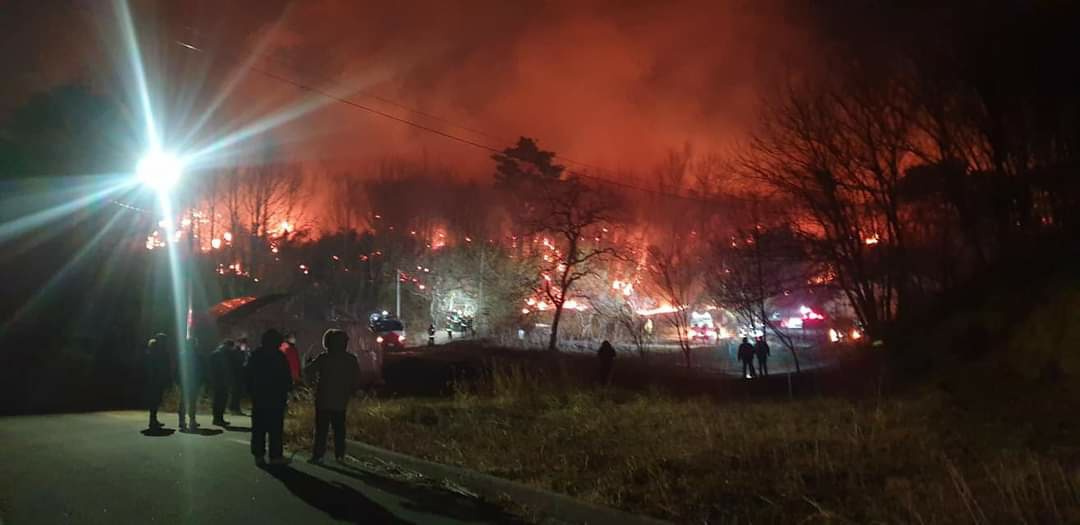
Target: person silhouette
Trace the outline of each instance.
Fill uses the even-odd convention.
[[[157,413],[160,407],[165,390],[171,385],[171,367],[168,346],[169,342],[166,334],[157,332],[148,342],[144,352],[146,399],[149,415],[149,421],[148,428],[152,430],[160,429],[165,426],[157,419]]]
[[[329,427],[333,427],[334,436],[335,456],[339,462],[344,460],[346,435],[345,424],[348,401],[359,386],[360,382],[360,371],[358,362],[355,356],[347,351],[349,337],[343,330],[331,329],[326,331],[323,337],[323,346],[326,351],[316,358],[309,367],[310,374],[316,378],[315,413],[315,432],[311,462],[316,463],[321,462],[326,449],[326,443]]]
[[[616,356],[615,350],[609,341],[604,340],[601,344],[597,352],[597,356],[599,364],[599,374],[598,378],[601,384],[605,385],[610,384],[613,368],[613,363]]]
[[[178,416],[178,424],[181,431],[196,430],[199,426],[196,420],[196,415],[202,384],[203,368],[200,355],[196,349],[197,341],[189,338],[179,349],[177,353],[176,374],[176,382],[178,386],[179,398],[177,410]]]
[[[270,463],[276,465],[287,464],[283,454],[283,428],[288,396],[293,384],[289,365],[284,353],[280,349],[284,340],[282,334],[271,328],[262,335],[260,346],[252,354],[245,368],[245,373],[249,391],[252,399],[252,416],[251,451],[257,465],[265,465],[268,439]]]
[[[220,343],[218,347],[210,354],[209,381],[212,393],[212,402],[213,424],[219,426],[226,427],[231,424],[223,418],[228,400],[232,375],[230,359],[236,343],[229,338]]]
[[[244,369],[249,355],[248,341],[246,337],[240,337],[228,355],[229,368],[231,373],[229,400],[228,404],[230,413],[234,415],[243,415],[241,402],[246,392],[247,388]]]
[[[743,337],[742,342],[738,348],[738,359],[742,364],[742,376],[745,378],[752,378],[756,376],[754,365],[754,347],[750,343],[748,337]]]
[[[762,377],[768,376],[767,360],[770,355],[770,348],[766,341],[764,335],[757,340],[754,346],[754,354],[757,359],[758,369],[758,375]]]

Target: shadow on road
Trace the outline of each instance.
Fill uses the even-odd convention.
[[[140,431],[141,434],[148,437],[163,437],[172,435],[176,430],[169,428],[148,428]]]
[[[409,524],[367,498],[363,494],[343,484],[327,482],[287,466],[283,467],[266,466],[261,468],[283,483],[290,492],[308,504],[323,511],[336,520],[342,520],[353,523],[366,523]]]
[[[469,522],[520,523],[521,519],[505,512],[493,505],[484,501],[455,493],[438,487],[402,481],[380,476],[374,473],[349,465],[331,464],[327,463],[320,466],[360,480],[368,485],[398,496],[406,500],[402,506],[411,510],[445,516],[458,521]]]
[[[230,425],[223,427],[228,431],[233,432],[247,432],[249,433],[253,430],[249,427]]]
[[[218,429],[198,428],[196,429],[181,430],[181,433],[193,435],[206,436],[213,436],[222,434],[225,431]]]

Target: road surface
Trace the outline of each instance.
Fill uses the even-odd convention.
[[[328,523],[347,522],[381,524],[507,523],[516,519],[475,499],[419,481],[378,473],[368,461],[352,459],[347,466],[322,467],[305,463],[306,453],[298,453],[290,466],[274,470],[256,468],[248,447],[250,419],[232,415],[233,431],[203,426],[200,434],[176,433],[154,436],[144,435],[145,412],[107,412],[101,413],[0,418],[0,525],[52,523],[185,523],[216,524],[267,523]]]

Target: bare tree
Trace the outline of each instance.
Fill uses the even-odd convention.
[[[244,205],[248,218],[248,229],[254,238],[265,239],[275,230],[279,231],[282,223],[288,220],[295,225],[300,208],[300,193],[303,181],[299,167],[283,165],[265,165],[246,169],[242,178],[244,185]]]
[[[791,222],[811,249],[808,253],[815,260],[836,270],[838,282],[870,335],[880,339],[906,302],[911,277],[908,269],[908,242],[903,224],[900,184],[904,174],[903,165],[912,161],[910,124],[901,86],[887,81],[872,84],[859,81],[789,88],[766,110],[761,127],[751,139],[750,149],[739,163],[752,179],[762,182],[793,204]]]
[[[650,338],[645,329],[645,318],[638,313],[631,282],[611,281],[609,272],[599,273],[596,279],[590,281],[591,288],[587,293],[590,305],[600,319],[610,324],[607,334],[616,336],[620,338],[625,337],[634,347],[642,358],[647,356]]]
[[[739,321],[746,323],[752,332],[760,328],[763,338],[771,334],[791,353],[797,372],[801,371],[795,341],[774,323],[770,299],[807,287],[809,263],[801,249],[802,243],[788,227],[782,226],[769,229],[759,226],[748,229],[740,229],[728,240],[715,243],[710,257],[713,269],[710,275],[708,290],[715,303],[733,313]]]
[[[367,197],[364,191],[364,185],[358,176],[351,173],[336,173],[338,174],[327,175],[330,179],[331,194],[329,198],[328,219],[336,231],[346,231],[359,230],[366,227],[367,207]]]
[[[676,236],[672,236],[666,246],[651,246],[649,250],[649,262],[648,266],[654,286],[659,294],[671,307],[671,311],[663,314],[664,320],[675,329],[676,337],[687,367],[692,366],[692,353],[689,312],[700,293],[700,258],[689,250],[685,241]]]
[[[576,283],[584,278],[594,274],[597,264],[617,253],[613,246],[603,244],[599,234],[604,225],[612,222],[618,206],[615,196],[574,176],[566,177],[563,166],[553,163],[554,153],[539,149],[534,140],[522,136],[517,145],[493,156],[496,163],[496,185],[511,193],[517,205],[515,219],[528,237],[543,236],[544,245],[551,252],[543,254],[544,265],[540,290],[553,307],[553,316],[548,347],[549,351],[557,351],[559,325],[567,302]]]
[[[598,264],[617,255],[615,248],[594,242],[594,233],[612,220],[616,207],[614,197],[574,179],[544,185],[531,215],[527,220],[532,234],[543,234],[552,236],[552,253],[542,275],[541,290],[554,308],[548,350],[557,351],[559,324],[567,301],[575,284],[582,279],[594,274]]]

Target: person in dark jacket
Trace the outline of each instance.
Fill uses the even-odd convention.
[[[601,344],[597,354],[599,365],[599,373],[598,378],[601,384],[605,385],[610,383],[613,367],[613,362],[616,356],[615,350],[609,341],[604,340]]]
[[[252,399],[252,421],[251,450],[257,465],[265,465],[266,441],[269,436],[269,449],[270,463],[276,465],[287,463],[283,455],[282,435],[288,396],[292,386],[292,379],[287,359],[280,349],[283,342],[282,334],[276,330],[270,329],[263,334],[259,348],[252,352],[245,369],[248,390]]]
[[[149,429],[154,430],[161,429],[165,425],[157,419],[157,413],[163,398],[164,391],[170,386],[172,377],[167,335],[159,333],[148,341],[144,356],[145,372],[146,397],[149,413]]]
[[[233,348],[228,354],[229,367],[232,374],[230,383],[229,406],[230,412],[234,415],[243,415],[241,408],[241,400],[244,395],[246,388],[246,380],[244,376],[244,367],[246,363],[248,351],[248,344],[246,336],[237,340]]]
[[[197,341],[193,339],[185,342],[177,354],[176,375],[176,382],[179,388],[178,415],[178,424],[181,431],[185,431],[189,429],[193,431],[199,428],[196,418],[196,414],[203,380],[204,367],[201,361],[202,357],[197,350]],[[184,423],[186,415],[187,424]]]
[[[330,329],[323,335],[323,347],[327,350],[314,360],[308,368],[310,374],[316,381],[316,390],[315,403],[316,413],[312,463],[321,462],[326,449],[326,443],[329,427],[333,427],[336,459],[340,462],[344,460],[346,435],[345,430],[346,413],[348,401],[359,386],[360,380],[360,370],[356,357],[347,351],[348,337],[344,330]]]
[[[209,379],[212,392],[213,424],[217,426],[227,427],[231,424],[224,419],[224,415],[229,395],[230,387],[233,381],[232,374],[231,354],[235,349],[235,343],[230,339],[225,339],[210,355],[210,368]]]
[[[757,359],[758,369],[758,375],[762,377],[768,376],[767,361],[770,354],[770,348],[764,337],[760,337],[754,345],[754,353]]]
[[[749,342],[748,338],[744,337],[738,349],[738,358],[742,365],[742,376],[745,378],[752,378],[756,376],[754,365],[754,346]]]

